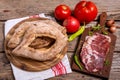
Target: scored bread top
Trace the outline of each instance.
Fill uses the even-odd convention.
[[[50,60],[54,58],[56,55],[60,53],[67,44],[67,40],[68,40],[66,32],[66,29],[62,26],[55,22],[51,20],[37,20],[39,21],[35,21],[25,22],[18,26],[20,27],[16,28],[13,34],[8,42],[7,46],[12,49],[11,53],[9,53],[14,55],[23,57],[32,59],[42,61]]]

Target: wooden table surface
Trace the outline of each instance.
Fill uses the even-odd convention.
[[[42,13],[47,13],[52,15],[54,10],[57,5],[62,4],[67,4],[73,10],[75,6],[80,0],[0,0],[0,80],[14,80],[14,78],[10,64],[5,55],[4,48],[3,49],[4,37],[4,23],[5,21],[10,19],[23,17],[25,16],[37,14]],[[99,15],[102,12],[107,12],[108,16],[107,20],[111,19],[111,18],[115,19],[116,25],[120,26],[120,0],[92,0],[97,6],[99,11]],[[115,48],[114,52],[112,65],[110,73],[109,80],[120,80],[120,28],[114,33],[117,37],[117,39]],[[76,72],[73,71],[72,73],[48,79],[49,80],[102,80],[102,79],[94,77],[80,73]],[[69,58],[70,63],[71,62],[71,58],[75,50],[77,43],[77,37],[75,40],[69,43],[68,50],[67,54]],[[94,21],[87,25],[88,26],[93,25],[97,22],[95,21]]]

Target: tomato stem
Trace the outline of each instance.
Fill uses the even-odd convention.
[[[85,27],[85,23],[84,21],[84,25]]]

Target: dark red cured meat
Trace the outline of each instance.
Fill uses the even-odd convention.
[[[91,36],[87,36],[83,45],[82,50],[80,54],[80,56],[84,65],[85,65],[85,68],[90,72],[95,72],[99,71],[103,68],[105,59],[107,54],[109,50],[111,39],[109,36],[98,33],[95,33],[95,34]]]

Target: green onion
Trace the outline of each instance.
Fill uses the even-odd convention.
[[[106,35],[109,33],[105,31],[101,32]]]
[[[109,60],[105,60],[104,65],[106,66],[110,65],[110,61]]]
[[[93,31],[100,30],[101,28],[99,24],[96,26],[94,26],[92,27]]]
[[[90,35],[88,36],[90,36],[94,35],[93,34],[92,30],[91,32],[90,30],[88,34]]]

